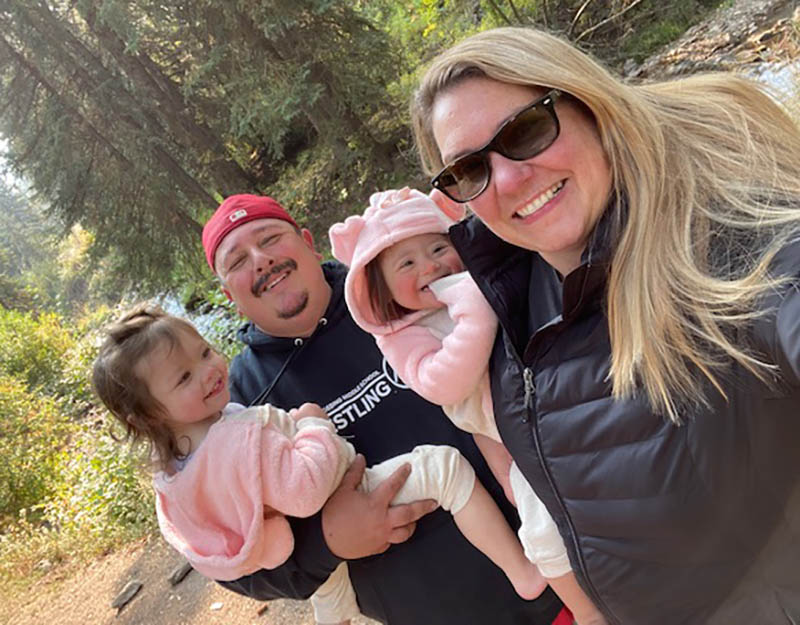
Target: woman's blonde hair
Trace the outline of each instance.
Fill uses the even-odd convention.
[[[766,380],[771,365],[747,348],[736,344],[738,331],[757,316],[756,302],[778,283],[767,271],[774,254],[800,231],[800,133],[794,121],[758,85],[732,75],[713,74],[644,85],[628,85],[566,41],[531,28],[501,28],[474,35],[441,54],[430,64],[412,103],[413,127],[424,168],[431,174],[444,166],[431,127],[433,106],[438,93],[477,76],[512,84],[559,89],[585,105],[594,117],[613,177],[612,199],[629,209],[614,211],[615,240],[608,289],[608,313],[611,342],[611,376],[615,397],[627,397],[642,387],[654,409],[679,423],[682,402],[703,400],[702,377],[706,378],[723,394],[719,374],[732,359]]]

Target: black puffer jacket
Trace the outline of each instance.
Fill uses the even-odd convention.
[[[304,339],[269,337],[249,323],[242,328],[238,337],[247,345],[231,366],[232,400],[247,404],[268,402],[287,409],[309,401],[324,406],[340,434],[348,438],[370,465],[408,451],[418,444],[445,444],[459,448],[513,524],[515,515],[469,435],[455,428],[437,407],[410,391],[387,365],[373,338],[358,327],[348,313],[343,297],[344,267],[337,263],[326,263],[322,266],[333,291],[331,301],[314,335]],[[562,607],[549,589],[536,602],[519,599],[501,571],[462,537],[449,513],[438,510],[421,519],[412,538],[382,554],[348,563],[350,575],[362,612],[389,625],[549,625]],[[340,561],[328,550],[321,532],[320,514],[308,519],[289,518],[295,538],[295,550],[288,561],[274,570],[263,570],[236,581],[222,583],[229,589],[259,599],[282,597],[306,598],[324,581]]]
[[[603,306],[607,273],[602,236],[595,236],[581,266],[560,282],[554,270],[536,254],[502,242],[474,217],[450,229],[453,240],[502,323],[490,364],[495,413],[501,436],[521,469],[554,518],[565,540],[577,578],[613,624],[635,625],[800,623],[800,281],[800,242],[786,247],[774,265],[775,271],[794,278],[794,283],[764,303],[771,310],[745,340],[779,366],[780,380],[769,388],[739,368],[731,368],[723,382],[728,401],[709,389],[710,409],[687,401],[683,425],[679,427],[654,414],[643,399],[611,400],[609,334]]]

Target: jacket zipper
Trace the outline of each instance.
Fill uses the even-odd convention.
[[[577,533],[545,461],[541,445],[538,421],[533,414],[533,400],[536,394],[536,389],[533,377],[533,370],[519,362],[522,367],[524,390],[525,415],[523,422],[531,421],[532,425],[533,437],[539,461],[551,489],[555,495],[564,518],[568,526],[571,540],[578,558],[580,568],[594,602],[606,615],[613,614],[605,603],[601,599],[588,574],[577,539]],[[614,623],[619,622],[614,617]]]
[[[524,402],[526,409],[526,416],[523,420],[524,423],[530,420],[531,415],[532,401],[536,391],[533,379],[533,375],[532,370],[528,367],[523,368],[524,396]]]

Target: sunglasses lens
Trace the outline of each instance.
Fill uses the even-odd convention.
[[[495,137],[482,149],[459,159],[440,173],[433,181],[434,185],[455,201],[465,202],[473,199],[482,193],[487,186],[490,174],[489,152],[494,151],[506,158],[518,161],[529,159],[540,153],[553,144],[559,134],[559,124],[553,106],[554,99],[560,95],[557,90],[553,90],[532,104],[503,126]]]
[[[536,106],[522,113],[510,123],[506,125],[495,139],[495,145],[498,152],[513,160],[525,160],[538,154],[550,146],[558,136],[559,128],[554,116],[543,106]]]
[[[483,189],[488,179],[489,171],[486,154],[476,154],[468,155],[454,163],[439,175],[437,179],[437,186],[454,200],[459,201],[467,201],[480,193]]]

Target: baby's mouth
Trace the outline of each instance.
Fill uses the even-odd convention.
[[[429,285],[436,281],[446,277],[452,275],[452,271],[447,270],[438,275],[426,284],[420,288],[420,291],[425,292],[432,292]]]
[[[223,390],[223,380],[221,376],[214,385],[211,390],[204,398],[206,400],[216,395]]]

